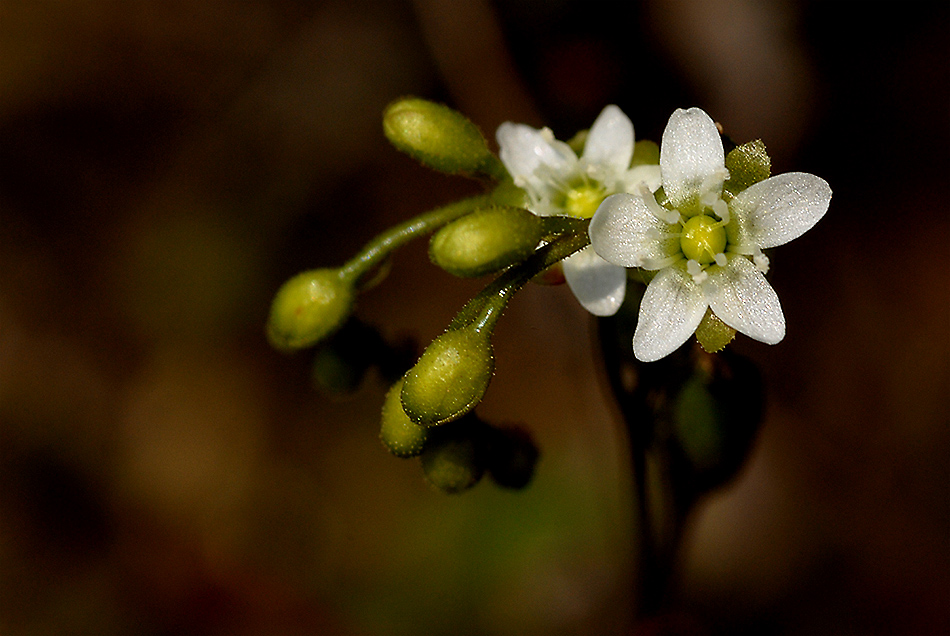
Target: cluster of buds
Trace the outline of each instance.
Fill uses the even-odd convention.
[[[598,317],[638,311],[632,351],[641,363],[669,356],[693,335],[706,352],[721,351],[739,331],[772,345],[784,336],[784,318],[776,295],[763,277],[769,262],[762,249],[782,244],[808,230],[826,211],[831,192],[823,180],[799,172],[770,178],[770,162],[761,141],[730,148],[728,154],[714,122],[701,109],[677,110],[660,144],[634,140],[632,122],[615,106],[607,106],[591,127],[568,142],[557,141],[550,131],[507,122],[497,130],[498,156],[472,121],[446,106],[417,98],[405,98],[392,103],[384,112],[383,131],[394,146],[434,170],[475,178],[487,186],[484,193],[422,214],[379,234],[341,268],[306,271],[288,280],[275,295],[267,327],[268,338],[277,349],[294,350],[325,342],[349,322],[359,294],[378,281],[393,251],[415,238],[431,235],[428,254],[435,265],[457,277],[496,277],[458,312],[457,316],[389,390],[382,411],[381,440],[398,457],[420,457],[426,479],[444,492],[458,492],[472,486],[486,470],[500,484],[517,488],[528,482],[538,453],[529,437],[518,429],[493,427],[473,413],[487,391],[495,368],[491,333],[511,298],[530,281],[543,277],[565,280],[582,306]],[[682,394],[693,410],[704,410],[706,387],[698,385]],[[627,293],[628,281],[648,282],[644,295]],[[323,355],[324,369],[336,369],[334,356]],[[698,421],[686,412],[677,421]]]

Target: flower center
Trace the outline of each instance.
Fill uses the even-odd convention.
[[[563,209],[568,215],[581,218],[591,218],[594,214],[600,204],[606,197],[604,190],[597,185],[585,183],[569,189],[565,192],[565,199],[563,205]]]
[[[722,223],[705,214],[701,214],[689,218],[684,224],[680,241],[682,252],[687,259],[694,260],[701,264],[707,264],[714,261],[716,255],[722,253],[727,243],[726,233]]]

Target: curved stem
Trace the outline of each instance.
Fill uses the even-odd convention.
[[[494,280],[464,306],[449,325],[448,330],[458,329],[474,324],[476,330],[493,329],[511,298],[532,278],[554,264],[589,245],[589,237],[586,230],[588,221],[578,219],[572,226],[573,231],[557,238],[539,249],[522,263],[509,269]]]
[[[392,252],[415,238],[430,233],[455,220],[473,211],[476,207],[486,204],[489,200],[489,195],[478,195],[432,210],[393,227],[378,235],[364,246],[362,250],[340,269],[341,277],[358,281],[379,266]]]

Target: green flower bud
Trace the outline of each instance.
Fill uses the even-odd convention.
[[[478,173],[503,174],[505,169],[498,170],[500,162],[491,152],[483,135],[473,123],[460,113],[441,104],[418,98],[397,99],[384,110],[383,125],[385,135],[396,148],[408,154],[430,168],[451,174],[466,173]]]
[[[434,340],[406,376],[401,395],[403,407],[410,418],[419,424],[430,427],[454,420],[471,411],[484,396],[492,376],[494,364],[492,347],[488,335],[470,326],[462,329],[446,332]]]
[[[428,436],[427,429],[410,420],[403,409],[400,397],[404,380],[400,379],[388,392],[383,405],[381,417],[380,440],[393,455],[404,458],[417,456],[422,452]]]
[[[481,454],[477,439],[472,435],[470,426],[456,426],[454,422],[450,427],[441,429],[426,446],[420,458],[424,476],[429,484],[441,491],[450,494],[459,493],[472,487],[479,481],[484,472]]]
[[[274,297],[266,330],[269,341],[277,349],[290,350],[308,347],[324,339],[338,329],[350,315],[353,307],[355,295],[351,281],[343,276],[338,269],[318,269],[301,273],[285,282]]]
[[[522,261],[532,254],[543,236],[541,219],[529,211],[519,208],[494,207],[479,210],[455,221],[439,230],[430,241],[429,255],[433,263],[455,276],[464,277],[476,277],[495,272]]]

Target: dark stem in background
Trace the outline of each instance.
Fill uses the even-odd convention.
[[[643,288],[631,278],[624,304],[614,316],[597,320],[597,337],[609,385],[625,423],[630,447],[634,498],[633,506],[637,519],[634,552],[637,558],[634,586],[639,595],[638,618],[642,621],[669,611],[671,589],[688,517],[702,497],[732,480],[746,461],[762,421],[764,386],[754,363],[728,349],[716,354],[707,353],[691,341],[669,356],[656,362],[643,363],[635,359],[631,345]]]

